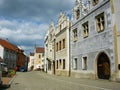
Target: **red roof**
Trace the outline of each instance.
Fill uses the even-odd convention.
[[[19,48],[8,41],[6,40],[4,40],[0,38],[0,45],[7,49],[9,49],[17,52],[19,49]]]
[[[42,47],[36,47],[36,53],[44,53],[44,48]]]

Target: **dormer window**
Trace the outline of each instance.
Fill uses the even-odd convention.
[[[93,6],[97,5],[99,1],[100,0],[92,0]]]
[[[76,12],[76,19],[78,20],[80,17],[80,12],[79,8]]]

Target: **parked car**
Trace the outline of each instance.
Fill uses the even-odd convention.
[[[26,71],[25,70],[25,68],[23,67],[19,67],[19,71],[22,72]]]

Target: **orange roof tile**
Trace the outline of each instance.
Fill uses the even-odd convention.
[[[44,53],[44,48],[42,47],[36,47],[36,53]]]
[[[6,40],[4,40],[0,38],[0,45],[4,47],[5,48],[12,50],[17,52],[19,49],[19,48],[8,41]]]

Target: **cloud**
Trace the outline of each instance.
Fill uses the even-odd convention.
[[[23,19],[34,20],[44,22],[48,22],[48,20],[53,19],[55,18],[58,13],[62,10],[62,11],[66,11],[71,10],[72,5],[73,7],[73,1],[75,0],[48,0],[50,1],[46,0],[4,0],[4,1],[2,0],[2,4],[0,4],[0,7],[1,15],[7,17],[18,18]]]
[[[60,11],[64,12],[68,14],[70,14],[74,3],[74,0],[0,0],[0,38],[4,38],[4,39],[8,38],[10,42],[11,42],[16,45],[21,47],[25,50],[28,51],[32,50],[35,44],[43,46],[44,42],[44,38],[49,26],[51,20],[52,20],[56,23],[57,22]]]
[[[14,21],[4,20],[0,20],[0,36],[5,39],[7,38],[8,40],[15,44],[19,46],[26,47],[34,47],[35,44],[42,45],[43,47],[43,42],[45,35],[45,33],[49,25],[47,24],[45,24],[41,23],[43,24],[38,24],[31,22],[20,22],[13,20]],[[24,47],[23,49],[25,49]]]

